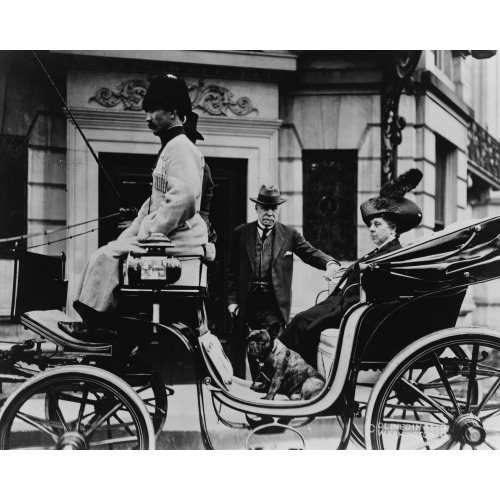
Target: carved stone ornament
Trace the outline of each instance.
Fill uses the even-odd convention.
[[[115,92],[109,88],[103,87],[96,91],[96,95],[90,98],[88,102],[96,102],[101,105],[109,108],[114,107],[121,103],[123,104],[123,109],[128,110],[142,110],[142,101],[148,87],[149,83],[143,80],[137,80],[128,80],[117,86]]]
[[[190,93],[193,109],[199,108],[212,115],[222,115],[226,116],[229,110],[236,115],[241,116],[246,115],[252,112],[259,112],[253,106],[251,100],[247,97],[241,97],[235,100],[233,98],[233,93],[227,88],[212,84],[205,87],[203,80],[199,80],[199,85],[188,84],[188,89]]]
[[[233,93],[227,88],[213,84],[205,86],[203,80],[200,80],[198,85],[188,84],[188,90],[190,94],[193,109],[201,109],[211,115],[222,115],[227,116],[229,111],[238,116],[243,116],[258,111],[252,104],[251,100],[247,97],[241,97],[235,100]],[[109,108],[115,107],[122,102],[124,110],[142,110],[142,101],[148,87],[149,83],[143,80],[128,80],[117,86],[115,91],[107,87],[102,87],[96,91],[96,95],[90,98],[88,102],[96,102],[102,106]]]

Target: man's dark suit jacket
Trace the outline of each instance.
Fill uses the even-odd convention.
[[[385,245],[371,252],[357,260],[346,269],[339,282],[331,294],[322,302],[296,315],[279,337],[286,346],[302,355],[309,364],[316,367],[316,358],[321,332],[328,328],[339,328],[343,314],[352,306],[360,301],[360,271],[359,264],[367,260],[375,254],[380,255],[389,253],[402,247],[398,239],[393,239]]]
[[[301,234],[292,227],[276,222],[274,228],[272,275],[272,282],[277,301],[286,324],[289,320],[292,296],[293,254],[297,255],[302,261],[318,269],[326,270],[326,264],[333,259],[307,242]],[[244,324],[246,316],[246,307],[248,296],[248,291],[253,279],[253,271],[257,229],[257,221],[238,226],[233,232],[230,245],[229,259],[227,270],[228,304],[238,304],[240,308],[240,322]]]

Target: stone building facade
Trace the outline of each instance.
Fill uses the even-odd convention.
[[[277,183],[288,200],[281,211],[281,221],[296,227],[314,244],[347,264],[370,249],[369,237],[358,210],[360,202],[378,193],[383,176],[386,91],[393,82],[393,71],[403,53],[392,51],[93,51],[53,51],[37,53],[122,197],[137,204],[147,196],[152,161],[159,148],[158,139],[148,130],[140,103],[149,79],[156,74],[172,73],[183,77],[189,83],[194,110],[201,116],[197,125],[205,140],[197,144],[211,166],[216,185],[212,219],[219,235],[217,264],[212,272],[212,327],[224,338],[229,327],[225,306],[223,271],[230,232],[236,225],[256,218],[250,196],[255,196],[262,183]],[[423,209],[423,224],[403,237],[407,242],[456,221],[496,214],[500,206],[500,160],[498,140],[500,135],[500,64],[490,51],[422,51],[412,79],[400,96],[398,112],[406,120],[397,154],[397,174],[415,166],[424,172],[424,180],[412,196]],[[15,214],[1,226],[0,238],[43,231],[95,220],[116,212],[120,203],[33,54],[22,52],[1,52],[0,74],[0,131],[3,151],[18,151],[0,171],[10,184],[0,186],[7,195],[2,210]],[[36,247],[33,251],[67,254],[67,275],[69,279],[69,304],[88,257],[97,247],[117,234],[107,220],[74,227],[68,234],[86,233],[63,242],[64,231],[50,234],[51,245]],[[499,281],[473,288],[464,306],[463,321],[495,326],[500,318]],[[296,262],[292,314],[312,305],[326,285],[320,272]],[[0,277],[7,285],[12,279],[11,260],[4,249],[0,261]],[[1,286],[0,314],[8,314],[10,288]],[[47,241],[47,235],[29,240],[32,247]]]

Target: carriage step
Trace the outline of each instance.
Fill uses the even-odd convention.
[[[78,339],[69,335],[61,330],[58,326],[58,322],[63,321],[73,321],[75,320],[60,310],[47,310],[45,311],[33,311],[27,312],[21,315],[21,321],[22,325],[44,338],[49,340],[58,346],[63,348],[66,352],[90,353],[98,355],[105,355],[107,356],[112,354],[112,344],[91,342]]]

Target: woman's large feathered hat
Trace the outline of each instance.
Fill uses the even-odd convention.
[[[160,109],[167,111],[177,110],[178,113],[185,116],[192,110],[192,106],[186,82],[182,79],[170,74],[167,75],[157,76],[152,79],[150,84],[143,99],[143,108],[146,112]]]
[[[391,214],[391,218],[396,222],[398,233],[402,233],[410,230],[418,225],[422,219],[422,213],[420,208],[413,202],[405,198],[405,194],[415,188],[419,183],[423,176],[421,171],[415,168],[407,171],[385,185],[381,188],[379,197],[369,199],[360,205],[360,209],[363,220],[368,227],[371,219],[382,214]]]

